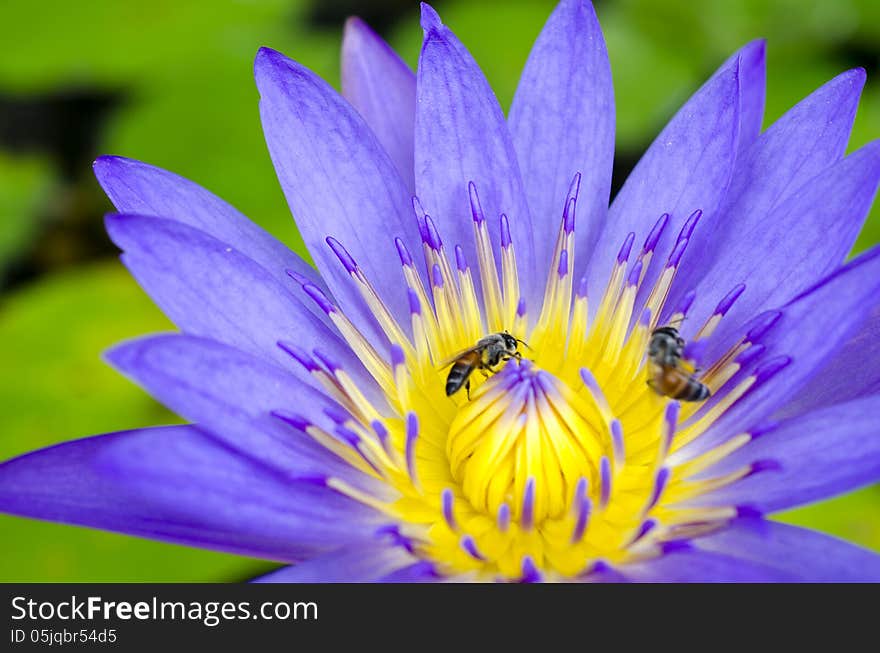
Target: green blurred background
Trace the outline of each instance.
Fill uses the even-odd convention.
[[[299,252],[304,253],[276,180],[261,133],[252,70],[253,55],[262,44],[284,51],[338,86],[341,30],[345,17],[355,13],[370,22],[414,67],[421,41],[417,1],[219,0],[85,0],[77,4],[62,0],[4,0],[0,5],[0,297],[0,460],[71,438],[127,428],[173,422],[177,419],[101,362],[101,352],[120,339],[172,327],[125,272],[102,228],[102,215],[112,209],[91,175],[91,162],[101,152],[130,156],[175,171],[218,193]],[[768,1],[598,0],[595,5],[607,39],[615,81],[618,123],[615,189],[672,113],[733,50],[757,36],[768,38],[768,96],[765,127],[821,83],[849,67],[865,66],[869,76],[849,149],[880,137],[880,3],[875,0]],[[174,581],[241,580],[272,567],[264,562],[84,529],[1,516],[0,581]],[[435,7],[476,56],[506,109],[530,47],[555,2],[437,0]],[[783,521],[818,528],[880,551],[880,485],[782,515]],[[860,251],[880,239],[880,206],[875,206],[856,248]]]

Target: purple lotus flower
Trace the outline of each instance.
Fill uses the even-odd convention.
[[[97,178],[118,209],[106,226],[128,269],[182,331],[119,344],[108,361],[193,424],[104,434],[28,454],[0,466],[0,508],[8,513],[89,526],[293,563],[267,579],[287,581],[459,580],[814,581],[880,580],[880,556],[824,535],[766,520],[763,515],[846,491],[880,478],[880,248],[846,262],[880,178],[880,141],[843,156],[864,78],[862,69],[845,72],[811,94],[763,132],[764,43],[751,42],[725,62],[660,133],[608,209],[614,137],[614,105],[609,62],[594,11],[587,1],[562,0],[533,47],[507,120],[474,59],[429,6],[423,5],[424,40],[416,76],[364,23],[348,22],[343,50],[343,98],[309,70],[269,49],[258,52],[255,69],[265,136],[280,182],[318,272],[223,201],[187,180],[134,160],[104,156],[95,163]],[[466,356],[469,385],[447,396],[448,359],[505,330],[520,342]],[[655,328],[677,326],[685,344],[670,340],[669,359],[647,354]]]

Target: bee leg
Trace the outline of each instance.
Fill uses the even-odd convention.
[[[468,400],[469,402],[470,400],[470,396],[469,392],[470,388],[470,381],[468,380],[465,385],[466,393]]]

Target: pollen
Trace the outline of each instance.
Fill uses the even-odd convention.
[[[575,175],[564,203],[553,255],[546,270],[519,270],[507,215],[497,216],[497,231],[482,211],[477,187],[469,185],[476,259],[472,268],[459,242],[448,250],[432,219],[414,202],[423,238],[424,274],[401,239],[395,241],[402,268],[402,288],[409,300],[409,324],[399,324],[341,242],[327,238],[387,338],[387,343],[370,342],[319,289],[306,283],[303,290],[322,308],[382,391],[376,400],[322,352],[302,352],[283,345],[339,404],[335,433],[307,423],[300,428],[372,480],[360,488],[333,478],[324,480],[329,487],[380,511],[390,522],[382,532],[442,573],[470,574],[477,580],[562,580],[584,574],[601,565],[660,556],[688,534],[720,527],[743,507],[701,508],[695,496],[773,467],[771,460],[707,479],[706,470],[757,435],[744,432],[711,447],[700,449],[700,438],[733,404],[785,364],[776,360],[754,367],[764,350],[757,339],[770,328],[754,329],[699,373],[699,351],[744,287],[733,288],[695,334],[682,356],[680,373],[705,385],[709,400],[677,402],[656,385],[647,351],[654,329],[683,321],[695,296],[686,292],[675,306],[667,305],[673,281],[702,213],[694,209],[665,253],[656,250],[671,216],[661,215],[638,249],[634,233],[624,238],[602,295],[588,302],[586,278],[575,280],[575,221],[580,175]],[[444,392],[451,363],[488,335],[503,332],[523,343],[515,355],[500,357],[496,365],[474,364],[469,371],[469,391]],[[547,276],[542,303],[531,307],[520,294],[520,274]],[[500,248],[493,248],[492,232],[498,235]]]

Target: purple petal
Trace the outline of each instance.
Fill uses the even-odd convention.
[[[721,489],[693,500],[689,504],[725,506],[747,505],[765,513],[781,510],[846,492],[867,484],[880,480],[880,396],[872,396],[819,410],[786,420],[700,474],[699,479],[720,476],[747,467],[758,461],[772,461],[773,465]]]
[[[727,196],[710,229],[698,228],[692,236],[691,253],[679,270],[672,302],[685,291],[697,288],[694,315],[709,316],[718,288],[728,288],[745,281],[748,290],[721,328],[715,342],[730,340],[728,330],[765,308],[777,306],[838,266],[852,247],[875,192],[880,171],[880,143],[871,144],[834,166],[844,153],[865,73],[859,70],[842,74],[806,98],[770,127],[745,154],[737,166]],[[749,275],[744,275],[743,261],[748,261]]]
[[[311,300],[302,292],[283,285],[259,265],[232,247],[182,223],[157,218],[113,215],[106,219],[107,230],[114,242],[124,251],[122,259],[139,283],[169,318],[185,332],[225,342],[259,357],[277,362],[302,375],[303,369],[276,346],[278,340],[291,338],[306,349],[318,348],[333,352],[368,389],[374,386],[360,364],[344,342],[304,306]]]
[[[219,444],[208,434],[193,426],[170,426],[116,433],[63,443],[0,464],[0,511],[27,517],[74,524],[279,561],[291,561],[360,539],[375,528],[376,516],[354,502],[322,487],[291,481],[272,474]]]
[[[413,558],[401,549],[382,543],[366,541],[352,547],[348,547],[320,555],[294,566],[285,567],[253,580],[258,583],[360,583],[373,582],[385,575],[412,563]]]
[[[134,380],[176,413],[207,428],[229,447],[291,478],[340,477],[376,493],[382,493],[384,486],[377,481],[371,481],[306,435],[292,429],[290,425],[272,415],[272,411],[289,411],[302,416],[305,421],[315,423],[326,431],[334,429],[334,423],[325,410],[336,407],[324,394],[305,384],[281,368],[228,346],[210,340],[180,335],[160,335],[122,343],[107,353],[106,358],[117,369]]]
[[[346,20],[342,48],[342,94],[361,114],[393,161],[409,193],[415,193],[414,166],[414,128],[416,105],[416,84],[415,75],[386,42],[359,18],[353,17]]]
[[[223,200],[191,181],[157,167],[119,156],[101,156],[94,163],[94,172],[100,184],[118,211],[124,213],[172,219],[196,228],[232,246],[259,264],[283,284],[290,284],[285,270],[291,269],[325,290],[325,285],[314,269],[298,255]]]
[[[708,429],[706,433],[682,451],[683,456],[701,451],[736,433],[744,431],[767,418],[796,394],[801,387],[831,358],[839,346],[846,342],[864,322],[877,304],[877,294],[880,289],[880,246],[857,258],[782,308],[782,316],[760,340],[767,350],[758,365],[785,357],[791,359],[789,364],[766,380],[735,404]]]
[[[715,534],[695,540],[700,549],[738,557],[745,563],[749,561],[770,566],[781,573],[790,575],[798,582],[880,582],[880,555],[841,540],[810,530],[759,519],[741,519],[735,521],[731,526]]]
[[[394,238],[401,237],[412,250],[419,241],[417,227],[411,213],[410,196],[394,164],[362,117],[324,81],[297,63],[270,49],[261,48],[255,62],[255,76],[260,95],[260,113],[267,144],[280,182],[301,234],[322,276],[342,307],[358,328],[376,343],[386,340],[349,274],[325,242],[326,236],[333,236],[342,243],[380,293],[391,312],[407,328],[409,320],[405,289],[401,283]]]
[[[583,174],[577,206],[577,250],[584,261],[589,259],[605,220],[609,196],[614,148],[615,112],[611,72],[603,36],[592,5],[588,0],[563,0],[550,17],[536,41],[523,72],[509,114],[509,122],[536,231],[536,250],[537,272],[542,275],[550,264],[553,234],[557,231],[569,185],[576,171]]]
[[[647,293],[653,285],[685,221],[696,210],[703,210],[703,216],[698,230],[710,229],[716,212],[726,192],[734,167],[740,119],[739,107],[740,95],[739,67],[740,55],[725,64],[676,114],[643,156],[612,203],[606,224],[590,263],[590,296],[601,296],[614,262],[614,255],[629,232],[635,232],[637,239],[642,242],[662,214],[670,213],[670,220],[660,237],[657,247],[658,252],[645,274],[640,295]]]
[[[739,53],[733,55],[732,59],[740,54],[740,85],[741,91],[739,147],[738,154],[742,154],[759,136],[763,122],[765,103],[766,79],[766,43],[762,38],[748,44],[741,49]]]
[[[504,116],[493,92],[472,56],[429,6],[422,3],[422,23],[425,35],[418,66],[415,156],[417,194],[426,213],[431,216],[445,240],[463,246],[468,261],[476,261],[468,186],[468,182],[474,182],[485,217],[494,225],[502,212],[508,216],[518,264],[521,269],[531,270],[534,264],[534,239],[546,236],[534,233],[512,141]],[[531,300],[530,290],[538,277],[534,275],[524,275],[519,278],[527,301]],[[498,261],[498,239],[493,236]],[[560,216],[565,196],[559,203]]]
[[[830,361],[814,374],[813,378],[791,400],[788,404],[777,412],[777,416],[784,417],[797,415],[822,407],[836,404],[873,394],[880,394],[880,305],[877,305],[865,321],[848,341],[834,353]]]

